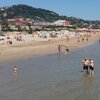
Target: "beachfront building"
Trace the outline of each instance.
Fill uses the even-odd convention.
[[[22,26],[30,24],[32,25],[32,19],[28,18],[15,18],[11,19],[7,19],[8,23],[11,25],[17,25]]]
[[[64,20],[58,20],[54,22],[55,25],[60,26],[66,26],[70,25],[70,21]]]
[[[32,24],[32,20],[28,18],[16,18],[15,20],[15,24],[18,25],[22,26],[30,24],[31,26]]]
[[[34,26],[45,26],[54,25],[54,23],[46,22],[34,22]]]

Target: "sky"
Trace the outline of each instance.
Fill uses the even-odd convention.
[[[100,20],[100,0],[0,0],[0,7],[15,5],[19,4],[23,4],[38,8],[41,8],[56,12],[57,13],[60,15],[64,15],[69,17],[73,16],[74,17],[80,18],[86,20]]]

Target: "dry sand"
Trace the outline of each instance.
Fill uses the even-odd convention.
[[[94,43],[99,40],[98,34],[94,34],[96,35],[92,35],[91,38],[90,36],[88,41],[86,41],[86,37],[84,42],[82,42],[81,38],[79,44],[78,42],[78,38],[76,37],[70,38],[70,39],[68,42],[66,39],[62,39],[56,40],[58,39],[52,39],[49,41],[37,41],[39,42],[34,41],[30,41],[18,44],[8,45],[4,45],[0,46],[0,63],[4,63],[10,61],[23,59],[27,59],[34,56],[39,56],[44,55],[57,53],[58,51],[57,46],[58,48],[58,44],[64,45],[68,45],[70,50],[77,49],[86,45],[88,45]],[[63,50],[64,53],[65,49],[65,47]]]

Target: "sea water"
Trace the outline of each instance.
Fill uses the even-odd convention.
[[[0,64],[0,100],[100,100],[100,94],[99,96],[100,90],[100,44],[98,43],[95,44],[83,47],[80,49],[73,51],[68,54],[60,53],[37,57],[33,57],[26,60],[21,60],[7,63],[3,64]],[[82,72],[82,68],[81,61],[85,58],[91,58],[94,62],[95,72],[95,76],[93,77],[91,77],[87,74]],[[15,80],[13,76],[13,66],[16,65],[17,67],[17,79]]]

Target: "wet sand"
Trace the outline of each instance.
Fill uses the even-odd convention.
[[[0,46],[0,63],[11,61],[16,60],[25,59],[30,58],[34,56],[39,56],[44,55],[57,53],[59,51],[57,50],[58,44],[64,45],[68,45],[70,50],[76,49],[82,47],[82,46],[94,43],[97,41],[98,41],[98,34],[94,34],[96,35],[92,35],[87,42],[85,38],[85,40],[83,43],[81,39],[79,43],[78,44],[78,40],[77,37],[70,38],[70,39],[68,42],[67,39],[62,39],[58,40],[52,39],[49,41],[42,41],[38,42],[32,41],[18,44],[8,45],[4,45]],[[66,49],[63,49],[63,53],[65,50]]]

